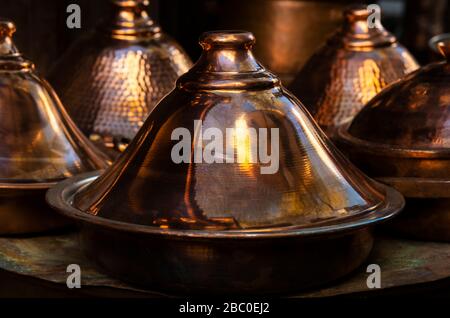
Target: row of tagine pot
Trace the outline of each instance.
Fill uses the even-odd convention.
[[[332,144],[298,100],[281,86],[278,78],[262,67],[252,54],[253,36],[247,32],[209,32],[201,37],[203,54],[195,65],[177,80],[175,87],[148,116],[142,114],[143,125],[131,126],[140,131],[117,161],[103,172],[82,173],[106,168],[111,163],[76,127],[48,83],[34,75],[32,63],[23,58],[11,42],[14,24],[3,21],[0,25],[0,108],[3,118],[0,131],[3,137],[1,175],[0,234],[11,234],[36,232],[62,226],[71,220],[81,225],[81,243],[87,254],[105,271],[126,281],[146,287],[177,293],[197,292],[246,293],[288,292],[323,284],[351,272],[365,260],[373,244],[372,226],[396,215],[403,208],[403,197],[397,190],[369,178],[352,165]],[[372,102],[357,116],[349,129],[337,129],[343,133],[336,138],[353,160],[370,174],[392,185],[409,197],[409,193],[398,183],[412,181],[425,194],[435,188],[431,202],[436,206],[448,207],[442,197],[446,184],[445,146],[448,154],[448,104],[444,74],[448,74],[448,64],[442,63],[425,67],[402,81],[428,74],[429,79],[412,90],[425,101],[428,93],[443,106],[405,105],[403,98],[395,105],[421,110],[414,114],[411,135],[436,140],[432,149],[417,148],[417,153],[432,154],[416,166],[429,166],[420,177],[407,175],[405,165],[401,169],[400,182],[391,182],[366,167],[351,150],[365,150],[362,146],[347,142],[347,135],[354,136],[352,128]],[[232,136],[230,146],[233,162],[213,163],[197,161],[192,154],[184,162],[173,161],[173,133],[178,127],[194,136],[216,128],[225,135],[232,126],[244,132],[251,129],[272,131],[279,129],[278,170],[271,174],[260,173],[267,163],[250,160],[253,150],[246,137]],[[114,1],[119,5],[115,28],[102,27],[104,41],[124,46],[124,63],[137,56],[148,62],[170,44],[142,11],[134,7],[135,2]],[[380,25],[363,35],[365,19],[348,18],[357,25],[358,39],[369,37],[368,46],[340,47],[350,55],[385,49],[389,52],[401,50],[406,64],[415,62],[394,40],[375,47],[373,37],[388,36]],[[159,47],[146,49],[150,57],[131,51],[123,43],[129,41]],[[96,76],[83,77],[84,84],[100,83],[111,71],[104,64]],[[118,89],[120,81],[114,83],[109,94],[97,96],[131,97],[135,91]],[[62,214],[51,213],[43,201],[44,191],[60,181],[47,195],[48,202]],[[438,221],[428,218],[427,228],[446,225],[442,217]],[[103,111],[93,107],[95,123],[102,122]],[[354,9],[345,16],[363,16],[362,9]],[[194,137],[186,149],[195,149],[198,145]],[[424,107],[436,110],[423,119]],[[446,55],[449,47],[443,42],[438,45]],[[394,84],[373,100],[378,99],[398,84]],[[85,132],[91,137],[103,131]],[[395,171],[387,159],[388,172]],[[126,64],[117,74],[131,68]],[[200,147],[207,148],[208,142],[204,140]],[[201,121],[203,126],[197,127],[194,121]],[[412,145],[420,147],[418,141],[411,141]],[[84,103],[100,104],[88,99]],[[429,75],[427,69],[437,69]],[[118,116],[111,116],[108,123]]]

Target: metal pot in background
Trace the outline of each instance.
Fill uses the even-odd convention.
[[[112,15],[94,30],[74,43],[53,68],[49,76],[50,80],[72,118],[79,127],[92,141],[96,141],[104,149],[112,148],[118,151],[122,151],[140,128],[149,113],[160,99],[172,89],[178,76],[186,72],[191,65],[190,59],[179,45],[161,30],[147,14],[148,0],[112,0],[111,3],[113,7]]]
[[[325,131],[329,137],[334,138],[338,126],[347,121],[352,119],[365,104],[386,86],[418,68],[418,64],[406,48],[399,44],[394,36],[383,28],[379,21],[373,26],[369,26],[369,17],[371,13],[366,6],[352,6],[344,11],[345,20],[341,26],[308,61],[298,74],[294,82],[290,85],[290,89],[296,96],[302,100],[317,122]]]
[[[4,235],[42,232],[68,225],[68,220],[53,212],[44,200],[46,190],[57,182],[80,173],[106,168],[107,160],[83,135],[71,120],[50,85],[34,72],[34,64],[22,56],[11,39],[16,28],[12,22],[0,20],[0,160],[0,234]]]

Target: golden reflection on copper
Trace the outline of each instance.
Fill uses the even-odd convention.
[[[369,13],[366,7],[355,6],[350,8],[344,12],[345,21],[341,28],[309,59],[290,86],[291,91],[302,100],[315,119],[328,135],[334,138],[336,134],[336,127],[353,118],[360,109],[372,98],[386,86],[418,68],[418,64],[407,50],[397,42],[394,36],[385,30],[381,24],[373,28],[369,28],[367,24]]]
[[[90,139],[101,143],[107,148],[112,147],[118,151],[123,150],[141,126],[148,114],[160,99],[172,89],[178,76],[186,72],[191,65],[191,61],[180,46],[168,36],[153,22],[145,11],[148,5],[147,1],[135,0],[111,0],[114,14],[95,30],[78,41],[64,54],[51,71],[49,78],[75,122]]]

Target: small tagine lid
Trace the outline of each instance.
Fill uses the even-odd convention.
[[[107,166],[105,157],[99,153],[79,131],[72,122],[49,84],[34,73],[34,67],[33,63],[25,59],[14,45],[12,38],[15,28],[14,23],[7,21],[0,21],[0,137],[2,141],[0,145],[0,184],[21,186],[42,184],[50,184],[79,173],[100,169]]]
[[[146,226],[162,230],[205,230],[216,232],[255,231],[274,232],[288,228],[313,228],[330,225],[340,226],[348,220],[376,220],[380,211],[395,213],[400,209],[403,201],[395,191],[376,183],[361,173],[338,152],[316,125],[297,99],[284,89],[277,78],[263,67],[253,56],[252,49],[255,39],[251,33],[243,31],[207,32],[199,39],[204,53],[188,73],[179,78],[176,88],[162,100],[149,116],[136,137],[119,160],[92,183],[82,187],[75,195],[72,205],[78,210],[107,219]]]
[[[359,139],[382,145],[387,145],[402,149],[443,151],[448,154],[450,146],[450,40],[438,42],[437,46],[447,61],[430,64],[409,75],[388,87],[368,103],[354,119],[347,131],[350,135]]]

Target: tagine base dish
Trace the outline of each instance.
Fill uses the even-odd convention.
[[[406,205],[400,216],[385,226],[390,232],[404,236],[419,239],[450,242],[450,181],[433,177],[428,178],[414,177],[374,177],[380,182],[393,187],[404,195],[406,199]],[[352,136],[347,132],[348,123],[340,127],[339,132],[338,144],[348,156],[350,160],[358,165],[362,170],[370,175],[405,173],[417,171],[423,171],[431,176],[436,175],[448,165],[449,153],[441,153],[432,151],[404,150],[383,145],[371,143]]]
[[[361,265],[370,253],[373,243],[372,224],[396,214],[391,210],[402,206],[404,202],[399,193],[386,187],[389,204],[372,213],[372,217],[354,217],[341,224],[308,228],[290,228],[286,230],[250,232],[244,230],[240,231],[168,230],[157,227],[132,224],[115,221],[99,217],[80,211],[73,206],[73,197],[97,177],[97,173],[87,173],[62,182],[48,192],[47,199],[51,205],[58,208],[65,215],[81,223],[81,244],[86,254],[100,269],[114,277],[138,286],[173,294],[209,293],[258,294],[295,292],[328,283],[348,274]]]
[[[396,186],[400,187],[396,189],[399,190],[408,198],[410,191],[415,196],[415,191],[419,186],[428,188],[425,195],[430,195],[432,190],[437,192],[432,197],[442,197],[442,191],[445,191],[445,197],[450,196],[449,190],[448,186],[450,182],[440,179],[442,172],[449,168],[450,154],[450,150],[414,149],[405,149],[398,147],[370,142],[353,136],[348,133],[349,122],[340,126],[338,130],[338,135],[335,140],[340,149],[347,155],[351,162],[357,165],[362,171],[375,178],[380,178],[380,176],[397,176],[388,179]],[[420,170],[421,177],[402,177],[416,174]],[[403,190],[407,190],[406,194]]]
[[[41,233],[67,227],[73,224],[70,220],[55,212],[45,201],[45,194],[48,187],[39,187],[22,189],[7,187],[0,187],[0,236],[9,235],[32,234]]]
[[[15,290],[17,297],[21,297],[25,291],[11,288],[18,283],[32,285],[27,288],[26,292],[33,293],[36,288],[41,288],[39,293],[33,294],[42,297],[49,295],[70,295],[108,297],[125,297],[129,296],[150,297],[168,296],[152,290],[139,289],[107,276],[98,270],[91,260],[87,259],[82,252],[78,243],[79,233],[68,233],[57,235],[20,238],[0,238],[0,279],[2,283],[0,287],[0,295],[11,295],[11,290]],[[450,271],[448,264],[450,260],[450,243],[425,242],[382,236],[377,238],[372,252],[367,260],[351,274],[340,280],[317,289],[290,295],[298,297],[327,297],[339,295],[353,295],[357,297],[362,294],[366,296],[397,293],[419,289],[419,286],[440,286],[449,281]],[[68,264],[78,263],[82,271],[82,288],[69,290],[66,285],[67,276],[66,269]],[[366,269],[369,264],[378,264],[382,270],[381,289],[368,289],[366,283],[368,275]],[[42,291],[43,287],[47,288],[47,294]],[[54,252],[48,254],[49,249]]]

